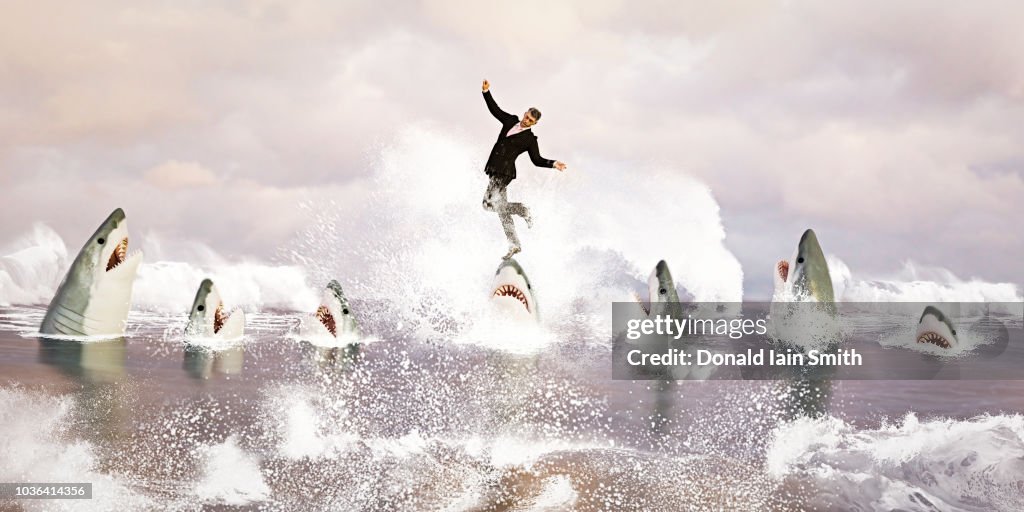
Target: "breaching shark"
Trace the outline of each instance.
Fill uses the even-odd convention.
[[[949,349],[955,347],[958,343],[957,333],[952,323],[946,315],[936,307],[931,305],[926,306],[919,320],[915,338],[917,343],[925,343],[932,344],[945,349]]]
[[[665,260],[659,260],[648,279],[649,302],[645,303],[635,291],[633,296],[644,314],[652,318],[666,316],[676,319],[683,319],[685,311],[671,273]],[[668,372],[663,377],[675,380],[706,380],[716,369],[716,365],[705,365],[701,366],[665,368],[658,371]],[[686,342],[674,341],[666,338],[659,340],[647,340],[644,350],[650,353],[664,353],[667,349],[672,348],[691,353],[694,348],[694,339],[687,339]],[[667,399],[663,394],[659,394],[656,402]]]
[[[775,298],[784,300],[813,301],[828,303],[834,302],[834,291],[828,265],[815,233],[812,229],[807,229],[802,236],[791,260],[781,260],[776,264],[774,273],[775,291]]]
[[[497,269],[491,285],[491,302],[499,307],[530,317],[535,321],[539,320],[539,314],[538,305],[529,279],[518,262],[513,258],[504,259]]]
[[[357,339],[361,334],[356,320],[340,284],[335,280],[331,280],[325,288],[322,294],[321,302],[312,318],[302,322],[302,337],[324,337],[328,336],[341,339]]]
[[[837,321],[838,312],[829,267],[816,235],[812,229],[806,229],[802,235],[791,260],[780,260],[775,266],[773,275],[775,287],[769,310],[769,336],[803,352],[811,350],[826,351],[836,351],[843,336],[842,324]],[[800,383],[820,383],[823,379],[819,376],[810,379],[807,375],[798,375],[793,382]]]
[[[128,233],[125,212],[119,207],[107,217],[79,252],[51,301],[40,327],[41,334],[76,336],[120,336],[124,334],[130,305],[133,282],[142,259],[142,253],[137,251],[128,256]]]
[[[190,338],[235,340],[244,336],[245,317],[244,312],[237,308],[229,312],[225,312],[223,301],[212,280],[207,278],[200,283],[189,314],[189,321],[185,330],[186,337]]]

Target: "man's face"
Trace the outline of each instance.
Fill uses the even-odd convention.
[[[531,115],[529,111],[527,111],[523,114],[521,123],[524,128],[528,128],[536,124],[537,120]]]

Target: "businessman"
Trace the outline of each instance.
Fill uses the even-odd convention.
[[[510,246],[504,258],[508,259],[522,250],[517,236],[512,216],[517,215],[523,218],[528,227],[532,227],[532,219],[528,208],[521,203],[508,203],[506,190],[511,181],[516,178],[515,159],[524,152],[528,153],[533,164],[539,167],[554,168],[562,172],[566,167],[564,163],[543,158],[539,152],[537,138],[530,128],[540,120],[541,112],[535,108],[531,108],[524,112],[522,119],[499,109],[489,90],[489,82],[484,80],[482,86],[483,95],[489,111],[502,125],[485,167],[485,171],[489,178],[489,183],[482,202],[483,208],[498,214]]]

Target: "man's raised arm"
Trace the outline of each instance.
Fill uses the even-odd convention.
[[[485,79],[482,85],[482,90],[485,101],[490,112],[496,119],[503,123],[507,121],[510,118],[514,118],[515,116],[501,110],[496,103],[489,91],[489,82]]]

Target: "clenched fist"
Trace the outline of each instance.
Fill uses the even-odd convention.
[[[483,92],[487,92],[489,89],[489,85],[490,87],[488,80],[484,79],[482,85],[482,90]]]

